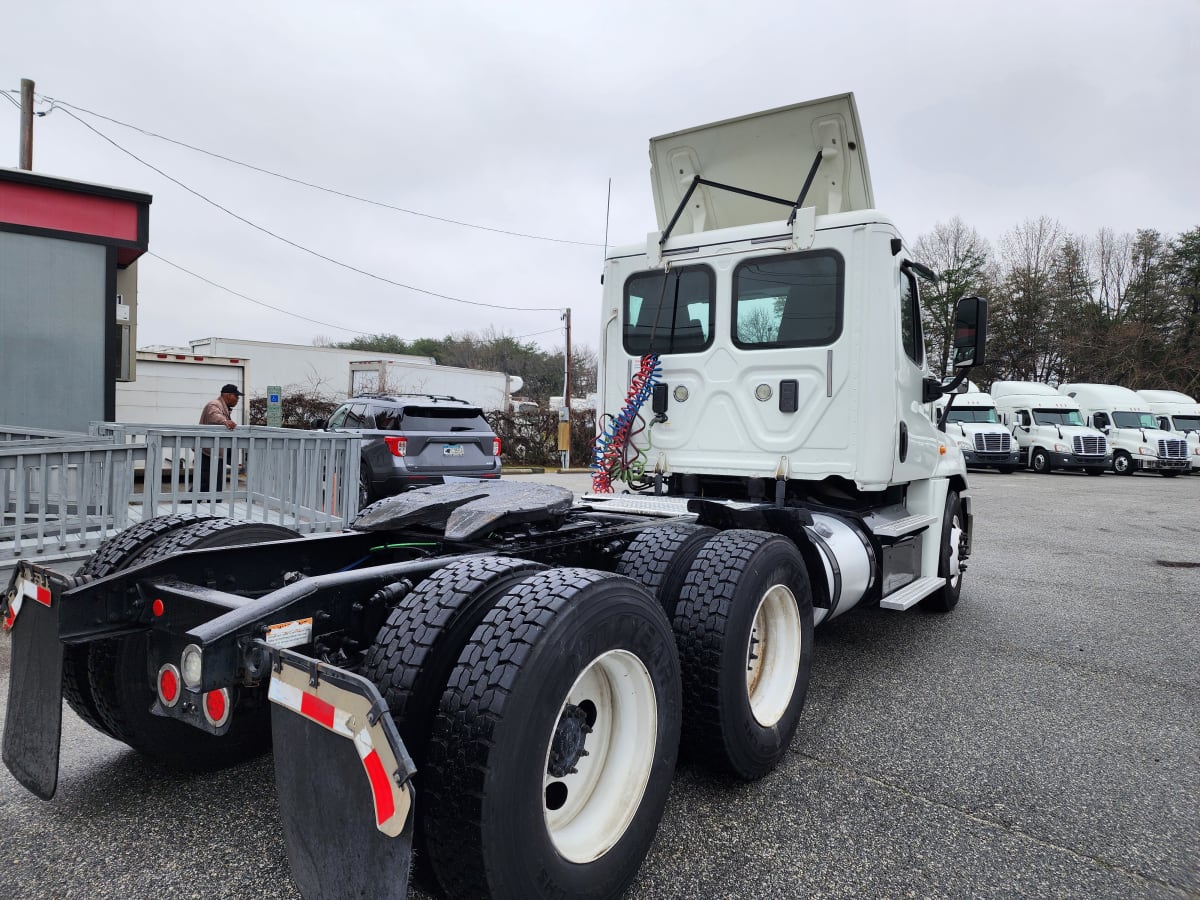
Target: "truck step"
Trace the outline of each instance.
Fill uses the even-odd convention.
[[[945,583],[945,578],[938,576],[921,578],[890,594],[882,599],[880,603],[881,608],[901,611],[909,609],[917,603],[942,587]]]
[[[937,516],[918,514],[895,520],[876,522],[868,522],[874,534],[881,538],[897,538],[917,532],[937,522]]]

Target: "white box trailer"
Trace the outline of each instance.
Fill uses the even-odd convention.
[[[223,384],[233,383],[246,392],[248,360],[240,357],[216,357],[196,354],[183,349],[166,348],[137,351],[136,380],[131,382],[118,382],[116,386],[116,422],[174,425],[197,425],[204,405],[217,397]],[[233,419],[240,424],[246,423],[246,404],[243,400],[233,411]]]
[[[437,365],[432,357],[377,353],[370,351],[288,344],[218,337],[190,341],[193,353],[249,358],[254,361],[253,377],[245,389],[251,396],[264,396],[268,386],[279,385],[287,393],[299,391],[317,394],[336,401],[361,393],[408,392],[454,395],[489,410],[506,408],[512,393],[519,389],[521,378],[496,372]],[[371,376],[356,384],[351,364],[368,362],[384,375],[386,390],[365,387]]]
[[[355,359],[349,363],[348,396],[352,397],[367,394],[424,394],[454,397],[479,406],[486,411],[509,408],[513,394],[519,391],[524,381],[518,376],[495,372],[437,365],[417,365],[387,358]]]
[[[1132,390],[1121,386],[1091,383],[1072,383],[1059,386],[1059,392],[1076,400],[1089,424],[1106,433],[1113,448],[1113,472],[1128,475],[1138,471],[1151,471],[1172,477],[1188,470],[1187,441],[1157,427],[1158,422],[1145,400]]]
[[[1166,390],[1136,390],[1156,417],[1160,428],[1186,440],[1191,474],[1200,474],[1200,406],[1193,397],[1181,392]]]
[[[1078,403],[1047,384],[1019,381],[998,381],[991,384],[990,393],[996,403],[1002,422],[1009,428],[1019,447],[1021,461],[1038,473],[1049,473],[1055,468],[1084,471],[1091,475],[1100,475],[1113,463],[1109,442],[1104,434],[1086,424]]]

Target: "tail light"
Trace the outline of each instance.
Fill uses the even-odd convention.
[[[493,456],[500,456],[502,449],[502,443],[500,437],[493,437]]]
[[[157,692],[160,703],[166,707],[174,707],[180,698],[181,691],[180,674],[178,669],[169,663],[160,668],[157,678]]]
[[[407,438],[403,436],[385,436],[384,441],[392,455],[398,457],[404,457],[406,453]]]
[[[228,721],[231,711],[230,695],[228,690],[224,688],[206,693],[203,698],[203,709],[205,717],[209,724],[215,727],[220,727]]]

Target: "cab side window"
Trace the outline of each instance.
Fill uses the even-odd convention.
[[[918,288],[913,274],[906,268],[901,271],[901,336],[906,355],[918,366],[924,366],[924,352]]]

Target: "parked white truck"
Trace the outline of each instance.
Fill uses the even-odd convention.
[[[1119,474],[1130,475],[1138,471],[1156,472],[1166,477],[1173,477],[1188,470],[1189,465],[1186,440],[1158,427],[1158,421],[1143,398],[1132,390],[1121,386],[1090,383],[1070,383],[1059,386],[1059,392],[1077,401],[1087,422],[1107,435],[1112,447],[1112,469]]]
[[[1078,403],[1047,384],[1022,381],[996,381],[989,388],[1002,422],[1011,432],[1019,447],[1021,461],[1035,472],[1045,474],[1057,469],[1084,471],[1091,475],[1102,475],[1113,461],[1108,438],[1098,430],[1086,424]]]
[[[1191,474],[1200,474],[1200,404],[1192,397],[1179,391],[1147,389],[1137,391],[1156,418],[1160,429],[1171,432],[1186,441]]]
[[[945,419],[945,433],[955,441],[963,454],[967,468],[995,468],[1004,473],[1014,472],[1020,465],[1020,449],[1008,430],[1001,424],[995,402],[989,393],[983,392],[971,381],[965,381],[954,394],[945,395],[933,403],[930,410],[931,419],[936,422]]]
[[[294,879],[305,896],[405,897],[414,827],[441,888],[451,897],[619,897],[632,881],[663,815],[681,737],[693,756],[742,780],[763,777],[785,758],[805,701],[814,651],[813,627],[860,605],[949,612],[959,601],[973,531],[963,455],[923,412],[943,391],[926,367],[917,278],[933,274],[912,258],[895,224],[875,209],[854,98],[843,95],[657,138],[651,144],[658,228],[646,243],[609,252],[604,273],[600,395],[606,410],[593,471],[594,493],[580,502],[558,485],[505,482],[439,486],[379,500],[344,533],[303,539],[262,524],[176,518],[146,520],[101,548],[75,579],[23,561],[9,588],[13,648],[3,759],[23,785],[48,800],[56,789],[63,698],[87,723],[175,766],[231,764],[265,748],[267,707],[275,755],[276,795]],[[954,368],[962,377],[984,357],[986,303],[966,297],[957,307]],[[642,496],[610,493],[617,479]]]

